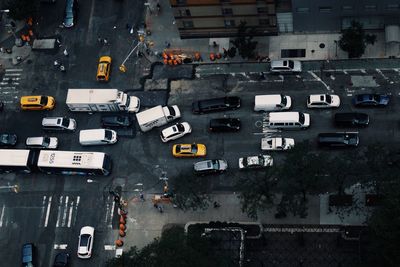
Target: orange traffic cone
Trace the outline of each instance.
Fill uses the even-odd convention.
[[[215,61],[215,57],[214,53],[211,53],[210,55],[210,59],[211,61]]]
[[[122,237],[126,236],[126,235],[125,231],[120,230],[119,232],[119,236]]]
[[[125,226],[126,222],[123,216],[121,216],[119,222],[120,224],[124,224]]]
[[[120,230],[124,231],[126,228],[124,224],[120,224],[119,227]]]
[[[221,59],[222,57],[221,53],[217,53],[216,56],[217,59]]]

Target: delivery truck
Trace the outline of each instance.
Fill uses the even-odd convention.
[[[68,107],[71,111],[84,112],[118,112],[122,111],[127,112],[138,112],[140,107],[140,99],[134,96],[130,96],[123,92],[116,89],[68,89],[66,103]]]
[[[155,127],[159,127],[164,125],[172,121],[181,117],[180,109],[176,105],[170,106],[163,106],[159,105],[136,114],[137,121],[142,131],[146,132],[150,130]]]

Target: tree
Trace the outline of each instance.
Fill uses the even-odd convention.
[[[348,52],[349,58],[359,58],[364,54],[367,43],[373,45],[376,40],[376,35],[372,35],[366,34],[363,28],[361,23],[353,20],[350,27],[347,29],[342,30],[342,35],[339,41],[339,45],[342,50]]]
[[[195,176],[192,174],[184,175],[186,174],[179,174],[176,178],[172,180],[171,186],[174,192],[173,197],[173,203],[179,208],[185,211],[190,209],[195,210],[199,209],[204,210],[210,205],[211,199],[208,193],[207,193],[209,189],[206,177]]]
[[[254,29],[251,28],[246,26],[247,22],[243,21],[241,21],[238,28],[238,37],[234,40],[230,42],[238,49],[239,55],[240,55],[244,58],[254,58],[255,56],[255,50],[258,42],[254,41],[252,41],[254,32]]]
[[[12,19],[17,20],[23,20],[28,18],[29,17],[33,17],[36,15],[36,11],[39,4],[39,0],[9,0],[4,4],[3,8],[5,9],[9,9],[10,10],[9,15]]]
[[[273,190],[276,184],[277,177],[275,169],[270,168],[260,175],[254,174],[246,175],[239,180],[236,186],[241,191],[239,196],[241,204],[241,208],[243,212],[246,212],[249,217],[254,219],[258,219],[258,213],[266,210],[272,208],[274,202],[275,194]]]

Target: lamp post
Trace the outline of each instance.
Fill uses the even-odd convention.
[[[337,59],[338,55],[337,54],[338,42],[337,40],[334,40],[335,46],[335,56]]]

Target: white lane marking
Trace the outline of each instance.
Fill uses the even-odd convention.
[[[5,212],[5,204],[3,204],[1,213],[0,222],[0,227],[4,226],[3,225],[3,221]]]
[[[104,223],[107,223],[109,215],[108,216],[110,209],[110,203],[108,202],[109,198],[108,196],[106,206],[106,212],[104,220]]]
[[[365,69],[360,69],[361,73],[366,74],[367,73]]]
[[[334,75],[330,75],[331,80],[335,80],[336,79]]]
[[[6,89],[10,90],[11,89],[12,90],[17,88],[15,86],[11,86],[5,87],[1,86],[3,87],[0,87],[2,90],[4,89],[8,90]]]
[[[63,217],[61,226],[63,227],[67,224],[66,223],[68,208],[68,204],[69,196],[66,196],[65,201],[64,209],[63,213]]]
[[[112,228],[112,222],[113,216],[115,205],[115,201],[112,202],[112,207],[110,213],[110,221],[108,225],[109,228]]]
[[[49,218],[49,216],[51,208],[52,200],[52,195],[51,197],[50,195],[49,200],[46,212],[45,224],[44,227],[47,227]]]
[[[4,71],[9,72],[21,72],[24,70],[22,69],[7,69]]]
[[[347,75],[349,73],[345,70],[343,70],[343,73]]]
[[[61,208],[63,200],[63,196],[60,196],[59,201],[58,210],[58,214],[57,218],[56,227],[59,227],[61,216]]]
[[[75,211],[74,213],[73,220],[73,224],[74,226],[76,221],[77,215],[77,211],[80,200],[80,196],[78,196],[75,204],[74,211]]]
[[[47,197],[48,196],[43,196],[42,205],[41,215],[40,220],[39,227],[41,227],[42,222],[44,218],[45,210],[45,204]]]
[[[14,85],[19,85],[19,83],[17,82],[11,82],[13,83],[5,82],[0,82],[0,85],[11,85],[9,84]],[[1,88],[5,88],[7,87],[3,87]]]
[[[3,81],[17,81],[22,79],[20,78],[15,78],[9,77],[5,77],[4,76]]]
[[[67,246],[69,245],[65,244],[54,244],[54,249],[58,249],[63,250],[67,249]]]
[[[115,250],[116,249],[115,245],[104,245],[104,249],[107,250]]]
[[[72,218],[72,214],[74,206],[73,207],[74,203],[74,200],[73,202],[72,200],[71,205],[69,210],[68,223],[67,227],[69,228],[71,225]]]
[[[308,71],[316,80],[320,82],[325,86],[327,90],[330,90],[329,84],[328,86],[324,81],[322,81],[320,77],[317,76],[314,72],[310,71]]]
[[[19,76],[22,74],[20,73],[6,73],[5,76]]]
[[[386,80],[390,79],[389,78],[383,74],[381,70],[380,69],[376,69],[377,72]]]

